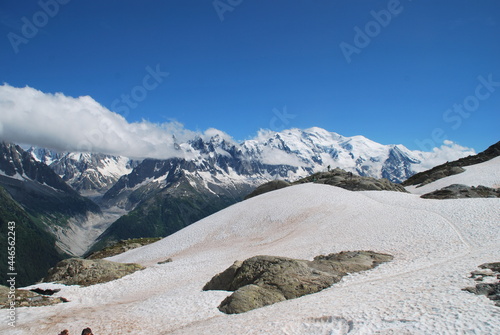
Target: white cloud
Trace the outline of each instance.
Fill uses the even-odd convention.
[[[454,142],[446,139],[440,147],[436,147],[430,152],[415,151],[423,162],[420,166],[422,171],[444,163],[454,161],[460,158],[470,155],[475,155],[476,153],[474,149],[462,146]]]
[[[48,94],[30,87],[16,88],[4,83],[0,88],[0,139],[3,140],[49,148],[61,151],[72,151],[95,152],[139,158],[146,157],[164,159],[172,157],[183,157],[183,152],[175,147],[174,142],[184,142],[193,137],[197,134],[186,129],[179,123],[173,122],[157,124],[145,121],[134,123],[130,123],[120,115],[110,111],[88,96],[84,96],[76,98],[66,96],[62,93]]]

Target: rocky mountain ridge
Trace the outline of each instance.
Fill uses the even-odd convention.
[[[87,196],[93,196],[102,195],[114,185],[120,177],[129,173],[140,162],[121,156],[115,156],[96,153],[77,153],[73,152],[59,153],[55,151],[43,148],[32,147],[27,150],[35,160],[42,162],[51,167],[64,181],[81,194]]]
[[[32,214],[36,216],[43,215],[54,218],[54,223],[58,223],[57,218],[54,217],[56,213],[65,216],[85,215],[89,212],[94,213],[100,213],[100,208],[93,202],[83,197],[68,185],[50,168],[46,164],[36,161],[29,153],[25,151],[19,146],[8,143],[0,143],[0,184],[9,192],[11,196]]]

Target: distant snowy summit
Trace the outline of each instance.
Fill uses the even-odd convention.
[[[245,155],[271,165],[279,164],[293,167],[292,172],[285,179],[291,180],[307,176],[315,172],[325,171],[329,167],[333,168],[337,167],[364,176],[379,178],[385,178],[393,182],[402,182],[414,174],[450,160],[454,160],[468,155],[475,154],[473,150],[455,145],[449,142],[443,147],[432,152],[412,151],[401,145],[384,145],[373,141],[363,136],[346,137],[317,127],[303,130],[299,129],[285,130],[281,132],[261,131],[255,139],[246,141],[241,144],[242,151]]]

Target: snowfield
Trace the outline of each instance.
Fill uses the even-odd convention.
[[[57,295],[67,298],[71,302],[48,307],[18,308],[17,328],[11,328],[4,322],[0,327],[1,334],[56,334],[65,328],[72,334],[78,334],[84,327],[91,327],[95,334],[403,334],[500,334],[500,308],[487,298],[462,291],[466,286],[474,286],[475,282],[467,276],[482,263],[500,261],[500,199],[425,200],[414,194],[375,191],[353,192],[326,185],[304,184],[264,194],[229,207],[153,244],[110,258],[111,261],[141,263],[149,268],[112,282],[87,287],[65,286]],[[321,292],[236,315],[227,315],[218,311],[217,306],[231,292],[217,291],[201,291],[204,284],[235,261],[258,255],[270,255],[306,259],[343,250],[370,250],[392,254],[395,259],[369,271],[346,276],[342,281]],[[171,257],[173,262],[160,265],[156,263]],[[6,319],[7,310],[2,310],[2,319]]]

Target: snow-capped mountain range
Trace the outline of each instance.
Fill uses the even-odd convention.
[[[303,129],[290,129],[279,132],[269,131],[262,131],[253,139],[237,143],[233,142],[225,133],[214,131],[209,138],[201,136],[187,143],[180,145],[180,149],[184,150],[186,159],[195,162],[198,166],[205,161],[215,162],[217,157],[224,157],[222,171],[231,159],[238,161],[233,164],[233,168],[236,173],[275,179],[279,178],[292,181],[317,172],[336,167],[364,176],[389,179],[394,182],[401,182],[417,172],[422,171],[444,162],[465,156],[475,154],[474,150],[457,146],[452,148],[453,144],[448,142],[444,149],[431,152],[412,151],[401,145],[383,145],[370,140],[362,136],[345,137],[318,127]]]
[[[223,132],[215,130],[197,136],[188,141],[175,144],[180,159],[163,161],[180,162],[185,166],[179,168],[206,178],[222,181],[233,182],[237,180],[256,183],[277,178],[292,181],[306,176],[312,173],[338,167],[363,176],[388,179],[394,182],[401,182],[416,173],[430,168],[436,165],[475,153],[472,149],[447,146],[443,149],[430,152],[412,151],[401,145],[383,145],[370,140],[362,136],[347,137],[315,127],[306,130],[296,129],[285,130],[281,132],[262,131],[253,139],[237,143]],[[132,168],[138,166],[139,162],[123,157],[91,153],[59,153],[45,149],[31,148],[30,152],[36,159],[47,164],[75,189],[80,190],[104,192],[116,182],[119,178],[132,172]],[[141,182],[147,179],[157,182],[163,177],[157,169],[149,175],[144,175]],[[201,176],[202,172],[210,172],[210,176]]]

